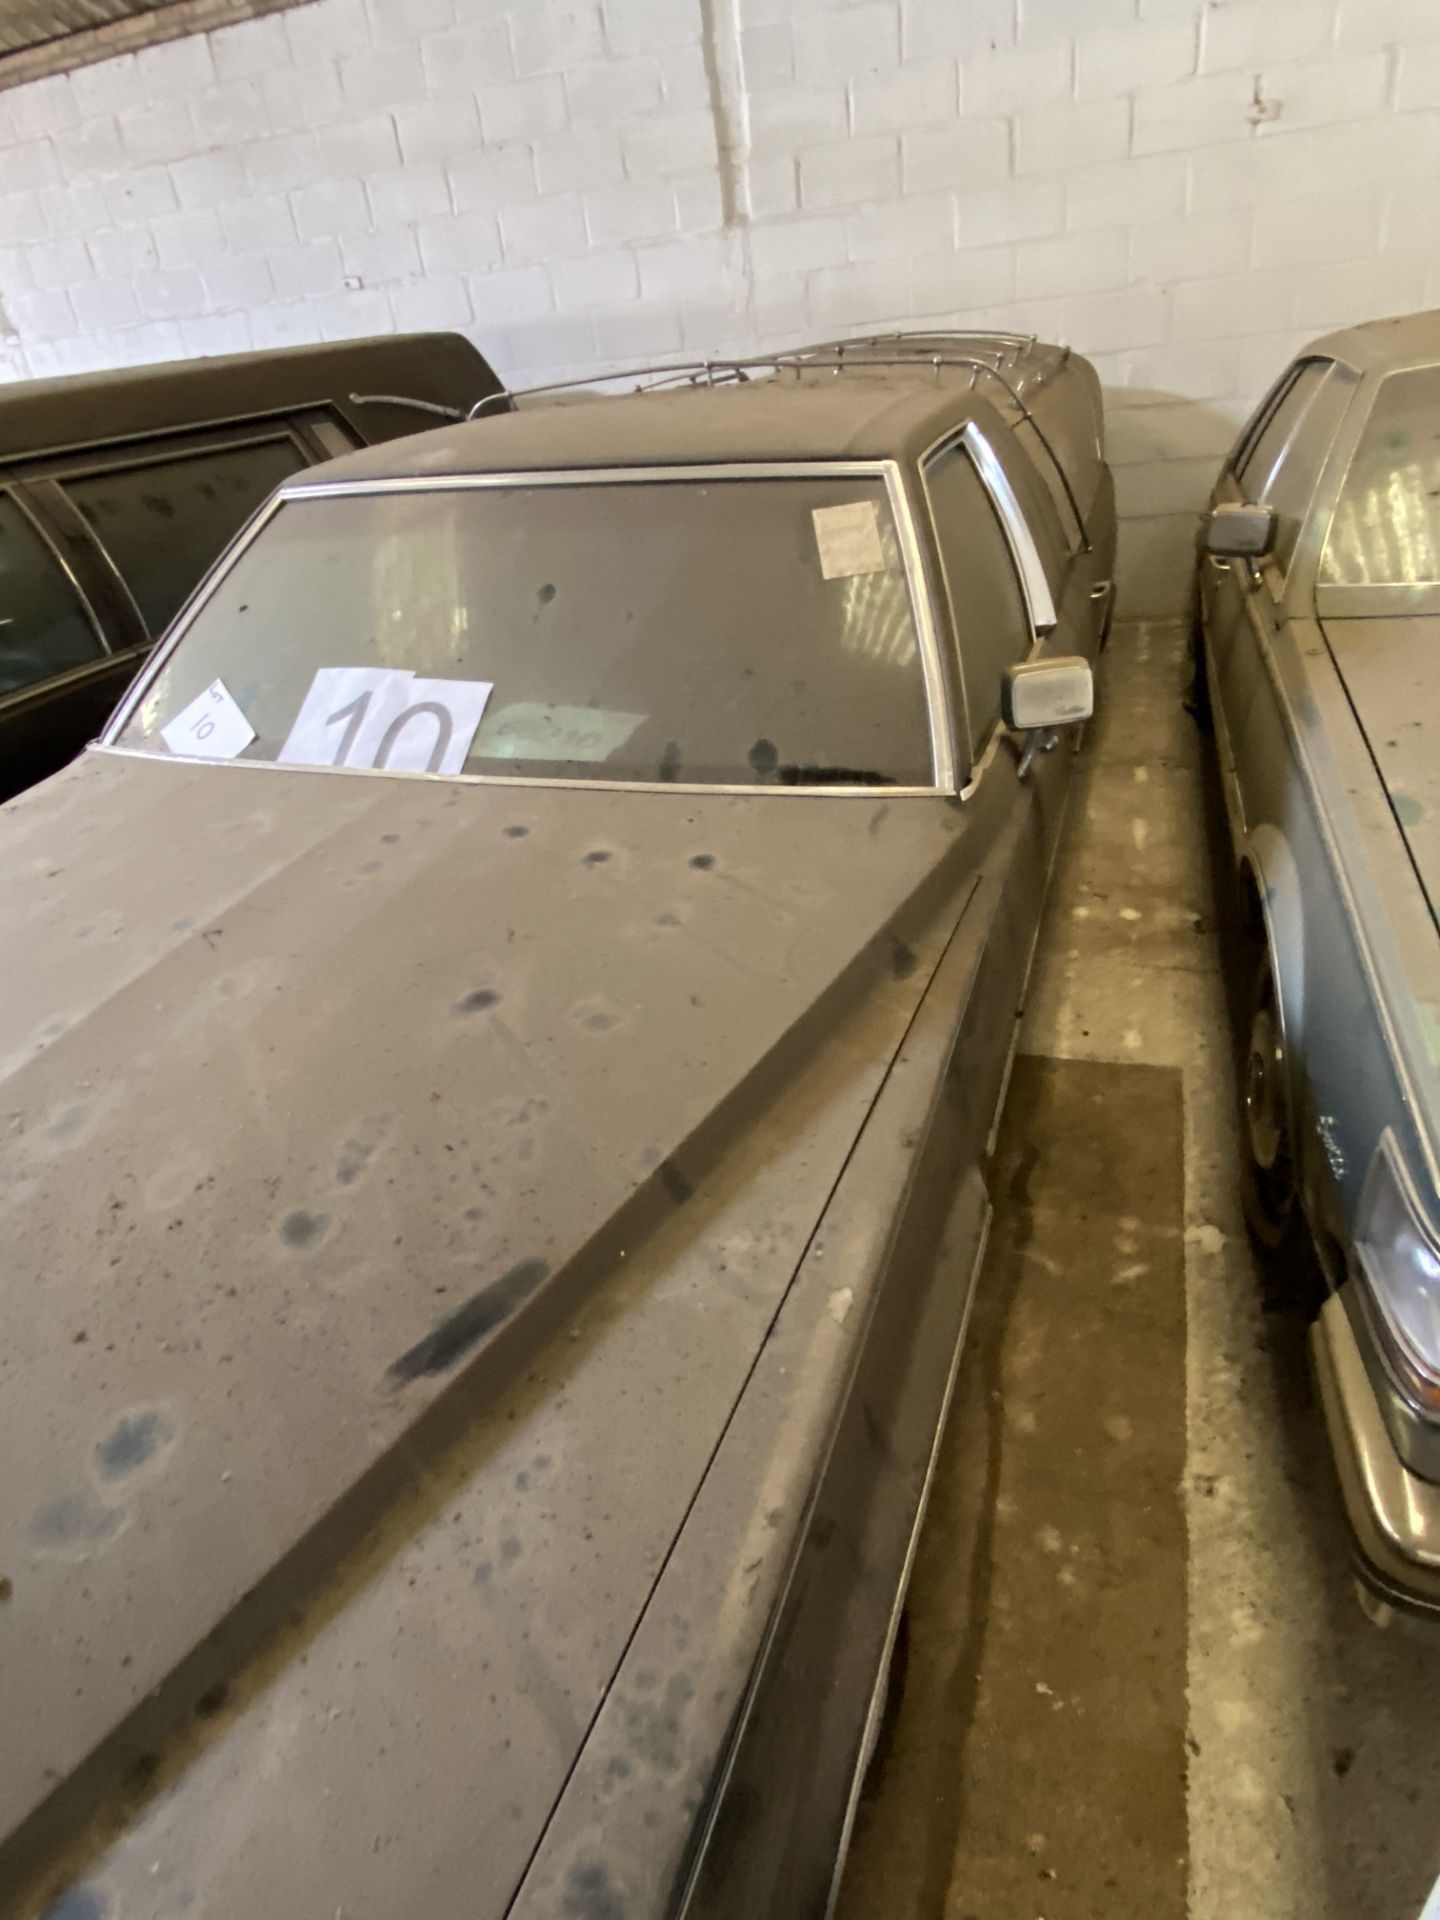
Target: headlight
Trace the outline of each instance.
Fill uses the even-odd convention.
[[[1424,1221],[1390,1131],[1383,1133],[1366,1178],[1357,1223],[1357,1249],[1395,1366],[1412,1392],[1436,1417],[1440,1417],[1440,1258],[1435,1237]]]

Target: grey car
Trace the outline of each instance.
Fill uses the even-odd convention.
[[[987,1159],[1111,583],[1115,525],[1094,370],[1064,350],[1010,337],[897,338],[694,372],[681,390],[532,408],[375,447],[285,482],[164,641],[98,749],[2,810],[0,1452],[11,1463],[0,1508],[0,1911],[88,1916],[688,1916],[822,1913],[831,1896],[886,1692],[886,1672],[988,1222]]]
[[[1440,312],[1362,326],[1315,342],[1287,369],[1240,438],[1217,486],[1200,545],[1203,646],[1222,782],[1254,956],[1242,1089],[1248,1216],[1281,1264],[1299,1260],[1308,1229],[1328,1285],[1311,1337],[1326,1421],[1365,1577],[1384,1595],[1426,1609],[1440,1608],[1440,1167],[1440,680],[1433,655],[1440,618]]]

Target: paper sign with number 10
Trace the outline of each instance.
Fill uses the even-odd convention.
[[[456,774],[462,770],[494,683],[418,677],[407,669],[359,668],[319,668],[278,758],[282,764],[333,766]]]

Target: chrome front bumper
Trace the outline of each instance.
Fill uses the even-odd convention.
[[[1312,1356],[1347,1515],[1359,1550],[1364,1577],[1379,1593],[1399,1604],[1440,1615],[1440,1485],[1418,1477],[1401,1462],[1391,1439],[1342,1298],[1331,1294],[1311,1329]]]

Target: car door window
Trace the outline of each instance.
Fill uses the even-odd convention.
[[[63,488],[104,545],[132,593],[151,636],[158,636],[241,525],[277,485],[307,466],[305,456],[293,440],[280,438],[213,446],[174,457],[60,480]]]
[[[0,695],[16,691],[103,656],[104,649],[80,599],[49,547],[13,498],[0,493]]]
[[[1237,475],[1247,500],[1276,508],[1275,565],[1282,582],[1288,570],[1323,461],[1349,397],[1349,387],[1332,361],[1313,360],[1302,363],[1244,454]]]
[[[1026,657],[1034,636],[1026,604],[1004,529],[985,485],[964,447],[957,443],[941,451],[925,468],[925,479],[958,645],[973,756],[998,718],[1002,679],[1007,668]]]

